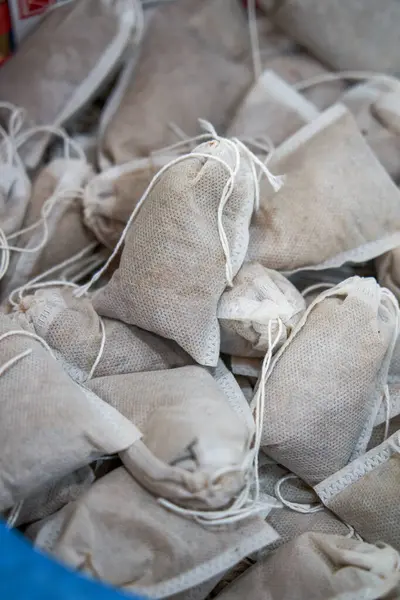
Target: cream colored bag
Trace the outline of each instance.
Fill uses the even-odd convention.
[[[286,174],[285,184],[276,194],[271,195],[272,189],[266,181],[262,183],[261,198],[261,209],[253,218],[251,226],[248,259],[260,262],[268,268],[287,271],[308,268],[324,268],[340,266],[346,262],[364,262],[400,245],[400,196],[397,188],[364,140],[349,112],[341,105],[336,105],[304,127],[280,146],[273,155],[268,165],[272,172]]]
[[[217,305],[230,276],[235,276],[243,262],[248,244],[248,227],[255,200],[255,182],[251,163],[244,151],[228,140],[219,139],[200,145],[189,155],[167,169],[154,184],[144,201],[127,233],[119,267],[107,285],[94,296],[93,304],[99,314],[121,320],[175,341],[199,363],[208,366],[216,366],[220,349],[220,337],[217,316]],[[232,176],[229,170],[237,168],[237,174]],[[226,198],[228,187],[232,193]]]
[[[399,72],[400,62],[396,48],[400,42],[400,7],[397,0],[382,0],[378,3],[374,0],[338,2],[333,0],[278,0],[270,14],[273,21],[300,44],[306,47],[309,51],[323,62],[338,70],[349,69],[361,69],[379,72]],[[268,7],[270,0],[261,0]]]
[[[45,486],[78,469],[104,454],[116,453],[127,448],[141,436],[134,425],[117,411],[105,403],[92,393],[80,387],[71,380],[35,334],[21,330],[6,316],[0,314],[0,363],[2,370],[0,377],[0,425],[2,448],[0,463],[0,511],[4,511],[39,491]]]
[[[99,150],[112,163],[120,164],[139,156],[148,156],[150,152],[177,141],[172,124],[176,125],[191,137],[198,133],[198,118],[209,120],[219,129],[223,129],[229,122],[233,111],[252,82],[253,73],[250,64],[250,47],[247,23],[242,7],[234,0],[179,0],[160,7],[151,19],[137,65],[127,77],[124,94],[107,127]]]
[[[258,394],[265,393],[265,408],[261,446],[266,453],[311,485],[318,483],[347,464],[365,451],[382,401],[397,332],[398,306],[394,299],[371,278],[365,279],[354,277],[323,293],[311,304],[288,340],[277,353],[273,367],[267,377],[260,376]]]
[[[240,269],[233,282],[233,287],[225,291],[222,295],[218,305],[217,314],[221,328],[221,352],[242,357],[251,356],[263,356],[269,348],[268,336],[275,338],[278,328],[278,317],[283,323],[284,327],[279,342],[280,346],[286,340],[306,309],[305,300],[292,284],[280,273],[265,268],[257,263],[246,263]]]
[[[274,145],[278,145],[303,126],[317,117],[319,112],[315,106],[271,70],[266,70],[254,84],[239,107],[227,131],[227,137],[252,138],[266,136],[272,141]]]
[[[392,90],[397,90],[392,94],[398,95],[399,82],[394,79],[382,76],[352,87],[343,94],[340,100],[352,113],[361,131],[369,145],[392,178],[396,180],[400,174],[400,138],[384,119],[380,118],[379,109],[384,99],[390,95]]]
[[[392,548],[384,544],[373,545],[360,541],[339,536],[319,533],[306,533],[286,544],[251,568],[241,577],[235,581],[218,596],[218,600],[237,600],[248,597],[252,600],[317,600],[339,598],[343,600],[349,598],[355,600],[379,598],[372,593],[381,589],[385,583],[393,585],[398,576],[399,554]]]
[[[317,485],[315,490],[325,505],[342,519],[354,527],[361,536],[370,542],[382,541],[391,544],[396,548],[400,550],[400,510],[398,500],[400,485],[400,468],[399,453],[400,432],[398,431],[381,444],[355,460]]]
[[[132,0],[81,0],[49,11],[31,35],[27,37],[16,53],[0,72],[1,99],[26,110],[29,125],[42,126],[60,126],[75,116],[93,97],[104,83],[115,71],[132,39],[135,29],[139,22],[141,10],[139,4]],[[38,166],[51,134],[39,128],[36,140],[31,140],[22,150],[24,159],[31,168]]]
[[[205,528],[195,522],[174,514],[165,509],[128,474],[123,468],[119,468],[101,479],[79,500],[56,521],[52,532],[51,522],[47,524],[46,541],[52,547],[55,557],[84,573],[107,582],[127,592],[132,592],[152,598],[165,598],[207,581],[224,572],[249,554],[266,546],[276,539],[276,533],[260,517],[254,517],[243,523],[229,525],[222,528]]]
[[[61,480],[49,483],[32,496],[28,497],[22,504],[16,515],[14,526],[18,527],[25,524],[44,519],[54,514],[64,506],[78,499],[82,494],[88,490],[95,480],[94,472],[90,466],[84,466],[76,471],[63,477]]]
[[[92,377],[98,377],[143,371],[150,371],[182,366],[193,363],[190,357],[173,342],[113,319],[100,318],[94,309],[89,298],[77,298],[70,288],[49,288],[37,291],[33,296],[27,296],[20,302],[18,315],[20,324],[23,320],[48,343],[70,376],[79,383],[83,383]]]
[[[84,220],[87,227],[91,229],[99,241],[111,249],[116,245],[133,210],[156,173],[171,160],[171,156],[162,156],[154,155],[153,157],[133,160],[125,164],[109,168],[96,176],[86,186],[83,199],[84,207]]]
[[[95,378],[87,384],[90,389],[134,423],[142,431],[143,439],[121,455],[123,462],[137,480],[155,494],[191,508],[218,508],[227,506],[244,487],[248,473],[244,467],[254,429],[247,403],[243,397],[241,403],[224,394],[208,372],[199,366],[190,366],[170,370]]]
[[[85,161],[72,160],[55,160],[41,170],[34,181],[31,198],[22,228],[30,228],[18,237],[16,245],[27,250],[13,254],[9,271],[3,282],[2,289],[3,298],[8,296],[13,290],[58,264],[85,250],[92,251],[96,245],[95,238],[83,223],[83,212],[79,192],[92,174],[91,168]]]

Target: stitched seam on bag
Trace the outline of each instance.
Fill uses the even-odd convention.
[[[232,567],[243,558],[265,547],[270,545],[280,537],[272,527],[268,526],[268,530],[259,532],[253,535],[249,533],[247,539],[232,545],[234,547],[227,550],[222,554],[203,563],[189,570],[185,573],[176,576],[167,581],[152,586],[134,587],[135,591],[149,595],[152,597],[164,598],[176,593],[181,592],[212,578],[213,576],[223,572]],[[263,530],[265,526],[263,523]]]
[[[318,494],[322,501],[325,503],[349,486],[356,482],[364,476],[388,461],[392,454],[391,449],[387,447],[374,456],[365,458],[365,462],[352,468],[350,464],[347,468],[349,470],[342,475],[335,481],[318,490]]]

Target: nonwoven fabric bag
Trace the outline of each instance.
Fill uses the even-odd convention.
[[[397,573],[399,556],[398,552],[386,544],[372,545],[359,540],[349,539],[336,535],[310,532],[301,535],[292,541],[284,545],[251,568],[235,581],[218,596],[218,600],[234,600],[248,596],[255,600],[320,600],[324,598],[348,598],[347,594],[356,594],[350,598],[377,598],[370,595],[374,588],[380,589],[383,582],[392,582],[394,577],[399,578]]]
[[[211,369],[211,373],[218,386],[225,396],[229,404],[233,409],[247,425],[250,431],[254,432],[254,421],[249,404],[249,400],[246,396],[242,388],[239,384],[230,370],[226,366],[222,359],[219,359],[216,369]],[[251,387],[251,400],[254,394]]]
[[[217,366],[220,347],[220,336],[217,315],[218,302],[227,284],[228,264],[234,277],[243,263],[248,244],[248,229],[255,198],[255,182],[250,161],[242,149],[236,155],[234,143],[222,139],[200,145],[189,155],[163,172],[146,197],[127,233],[119,267],[108,284],[93,297],[93,304],[98,314],[121,320],[175,341],[198,363],[208,366]],[[231,181],[231,194],[225,203],[223,197]],[[227,167],[238,170],[236,176],[232,179]]]
[[[285,183],[277,193],[272,194],[272,187],[267,183],[261,182],[260,210],[253,216],[250,232],[250,240],[247,260],[259,262],[268,268],[286,271],[309,268],[320,269],[340,266],[346,262],[364,262],[400,245],[400,198],[398,189],[363,138],[353,118],[344,106],[338,104],[326,111],[287,140],[272,154],[268,167],[275,173],[285,174]]]
[[[246,473],[242,466],[247,456],[254,428],[245,398],[240,406],[235,398],[231,405],[230,398],[224,394],[210,373],[197,365],[167,370],[95,378],[86,385],[106,402],[110,404],[137,426],[143,434],[142,440],[120,455],[124,464],[139,482],[157,495],[191,507],[225,507],[244,488]]]
[[[378,4],[373,0],[338,2],[334,0],[286,0],[277,2],[269,14],[273,21],[300,44],[308,49],[310,53],[336,70],[368,70],[378,72],[396,72],[400,70],[400,61],[395,48],[400,44],[400,6],[396,0],[383,0]],[[262,0],[267,5],[269,0]]]
[[[44,519],[54,514],[64,506],[77,499],[92,486],[95,479],[95,475],[91,467],[87,465],[80,468],[76,471],[65,476],[59,480],[48,484],[42,488],[35,494],[29,497],[23,502],[14,525],[18,527],[25,524]]]
[[[326,67],[311,56],[304,52],[299,52],[296,46],[296,50],[287,54],[282,54],[269,58],[264,64],[265,68],[272,70],[281,78],[296,89],[299,83],[322,75],[327,75],[329,72]],[[300,89],[301,96],[304,97],[319,110],[324,110],[337,102],[341,94],[346,87],[343,81],[336,80],[334,81],[321,82],[317,85],[309,86]]]
[[[118,241],[133,210],[158,170],[164,166],[171,160],[171,156],[155,155],[153,157],[136,159],[124,164],[109,168],[94,177],[86,186],[83,198],[84,210],[84,221],[88,228],[92,230],[98,240],[112,250]]]
[[[131,44],[135,28],[139,21],[140,5],[133,0],[80,0],[49,11],[35,30],[22,44],[15,55],[5,64],[0,73],[0,87],[2,91],[2,100],[22,108],[26,111],[28,126],[60,126],[67,122],[88,104],[104,83],[116,70],[127,48]],[[22,151],[23,159],[30,168],[37,167],[51,136],[47,131],[40,130],[35,140],[31,140]]]
[[[124,468],[119,468],[97,481],[85,495],[75,503],[67,515],[58,537],[53,545],[53,555],[81,572],[109,583],[127,592],[133,592],[151,598],[165,598],[209,580],[222,573],[249,554],[271,543],[276,537],[276,532],[258,516],[241,523],[235,523],[222,528],[205,528],[195,522],[172,513],[162,506],[128,474]]]
[[[94,459],[103,455],[116,453],[127,448],[141,436],[134,425],[117,411],[105,403],[92,393],[80,387],[71,380],[40,340],[35,335],[20,329],[6,315],[0,315],[0,347],[2,371],[0,378],[0,414],[2,449],[0,464],[0,511],[4,511],[38,491],[44,486],[88,464]]]
[[[353,86],[344,92],[340,100],[352,113],[361,132],[379,160],[393,179],[397,180],[400,175],[400,139],[398,135],[379,114],[379,107],[383,99],[391,94],[398,95],[400,82],[394,79],[382,76],[382,78],[376,77],[368,81]]]
[[[14,289],[27,283],[28,281],[60,263],[85,250],[96,246],[96,241],[92,233],[84,226],[82,203],[78,193],[92,175],[91,167],[84,161],[72,159],[68,160],[57,159],[39,171],[34,181],[31,197],[22,227],[29,229],[17,237],[15,245],[28,251],[13,253],[9,271],[2,284],[1,290],[3,298],[9,295]]]
[[[278,145],[303,126],[317,117],[319,113],[318,109],[298,92],[271,70],[265,70],[252,86],[239,107],[227,131],[227,137],[254,138],[265,135],[272,141],[274,145]]]
[[[92,377],[98,377],[143,371],[150,371],[182,366],[193,363],[190,357],[175,343],[117,320],[99,317],[88,297],[76,297],[70,288],[48,288],[36,291],[34,295],[24,297],[13,315],[19,315],[19,323],[23,318],[30,327],[48,343],[70,376],[80,384]]]
[[[399,439],[399,430],[378,446],[375,447],[317,485],[315,489],[324,505],[356,529],[359,534],[366,540],[373,543],[379,541],[391,544],[395,549],[400,549],[400,515],[399,506],[397,500],[400,482]]]
[[[268,523],[276,530],[280,537],[267,549],[267,553],[292,540],[302,534],[312,532],[341,535],[349,538],[354,534],[350,527],[344,523],[333,513],[321,504],[317,495],[312,488],[308,486],[299,478],[261,453],[259,457],[259,476],[260,488],[263,493],[275,497],[283,503],[282,507],[272,509],[268,516]],[[279,499],[277,493],[277,486],[279,486]]]
[[[276,336],[278,328],[278,317],[284,325],[279,342],[281,344],[286,340],[306,309],[305,301],[301,294],[284,276],[277,272],[266,268],[258,263],[244,263],[234,279],[232,288],[225,291],[222,295],[218,305],[217,314],[221,328],[221,352],[242,357],[249,356],[264,356],[268,349],[268,332],[270,321],[274,322],[271,330],[272,340]]]
[[[265,407],[261,446],[266,453],[311,485],[315,485],[350,462],[365,451],[382,401],[397,332],[398,309],[393,298],[371,278],[354,277],[323,293],[311,304],[287,341],[277,353],[269,377],[260,376],[258,393],[264,393]]]
[[[198,133],[197,119],[202,118],[212,122],[217,129],[223,130],[228,124],[235,108],[250,85],[253,77],[250,60],[250,42],[244,10],[236,0],[205,0],[200,3],[195,0],[178,0],[158,8],[150,21],[147,32],[144,38],[138,63],[125,83],[125,89],[119,104],[105,129],[104,137],[100,144],[100,151],[111,164],[121,164],[135,157],[147,156],[152,152],[177,141],[170,123],[177,125],[190,137]]]

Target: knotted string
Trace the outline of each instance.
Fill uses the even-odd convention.
[[[270,374],[270,369],[273,352],[281,337],[283,329],[283,322],[279,319],[269,321],[268,330],[268,350],[263,361],[260,378],[259,386],[254,399],[255,403],[254,413],[255,429],[253,446],[248,448],[247,455],[241,465],[222,468],[214,473],[209,482],[210,487],[222,476],[229,473],[244,474],[245,484],[242,491],[229,508],[216,511],[207,511],[186,509],[178,506],[167,500],[160,498],[158,502],[171,511],[184,516],[193,518],[202,525],[213,526],[231,524],[262,512],[268,509],[282,506],[273,499],[268,500],[260,499],[260,488],[258,468],[259,464],[258,458],[261,445],[265,400],[265,384]],[[278,331],[274,339],[272,333],[273,326],[278,324]],[[253,498],[250,496],[253,489],[255,490]]]
[[[234,151],[234,165],[233,169],[225,160],[217,156],[198,151],[176,157],[161,168],[151,181],[131,214],[125,227],[112,253],[101,269],[94,274],[88,283],[81,287],[77,292],[77,296],[85,294],[104,273],[115,258],[124,242],[129,229],[136,218],[141,207],[153,189],[165,172],[174,166],[189,159],[198,158],[215,161],[223,166],[229,175],[222,191],[217,213],[218,232],[225,257],[227,286],[233,286],[233,271],[229,245],[222,220],[223,211],[234,190],[237,176],[241,162],[240,149],[244,152],[250,161],[255,162],[266,176],[275,190],[279,189],[283,183],[282,177],[272,175],[265,165],[239,140],[228,140],[217,135],[213,127],[203,120],[202,125],[212,128],[209,134],[215,136],[215,141],[226,143]],[[257,189],[259,179],[255,178],[254,183]],[[257,191],[255,201],[259,195]]]

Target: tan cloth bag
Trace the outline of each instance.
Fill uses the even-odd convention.
[[[153,157],[136,159],[124,164],[107,169],[93,178],[86,187],[83,199],[84,207],[84,222],[93,232],[98,240],[111,249],[116,245],[133,210],[158,170],[164,166],[171,160],[171,156],[162,156],[154,155]]]
[[[270,195],[271,187],[266,181],[262,183],[261,210],[254,215],[251,226],[248,259],[260,262],[268,268],[286,271],[308,268],[324,268],[340,266],[346,262],[364,262],[400,245],[400,199],[398,190],[361,135],[350,113],[341,105],[336,105],[304,127],[280,146],[273,155],[268,165],[272,172],[286,175],[285,183],[276,194]]]
[[[304,298],[286,278],[278,272],[268,269],[257,263],[246,263],[240,269],[233,282],[233,287],[225,291],[222,295],[218,305],[217,314],[221,328],[221,352],[242,357],[251,356],[263,356],[269,348],[268,343],[269,326],[270,322],[275,322],[271,328],[272,340],[276,336],[278,327],[277,322],[278,317],[283,323],[284,327],[279,342],[280,346],[286,340],[304,312],[306,307]]]
[[[29,229],[18,237],[16,245],[28,251],[13,254],[9,271],[2,284],[2,294],[3,298],[9,295],[13,290],[39,275],[86,249],[96,246],[95,239],[91,232],[83,225],[83,216],[82,203],[78,196],[81,189],[92,175],[91,167],[85,162],[78,160],[66,160],[56,159],[39,172],[33,184],[32,194],[22,227]]]
[[[315,106],[271,70],[266,70],[254,84],[239,107],[227,131],[227,137],[252,138],[267,136],[272,141],[274,145],[278,145],[303,126],[317,117],[319,112]]]
[[[379,108],[385,98],[391,95],[391,90],[397,90],[394,95],[398,95],[398,89],[399,83],[395,79],[382,76],[351,87],[341,96],[340,101],[347,106],[352,113],[361,131],[369,145],[392,178],[396,180],[400,174],[400,138],[385,120],[380,117]]]
[[[45,486],[32,496],[28,497],[22,504],[16,515],[16,519],[13,525],[17,527],[25,524],[44,519],[54,514],[64,506],[78,499],[82,494],[88,490],[95,480],[95,475],[93,469],[87,465],[74,472],[67,475],[55,482],[51,482]]]
[[[266,453],[311,485],[318,483],[347,464],[365,451],[382,401],[397,332],[398,307],[394,305],[395,300],[371,278],[365,279],[354,277],[323,293],[311,304],[288,340],[277,353],[270,375],[259,380],[259,393],[265,393],[265,408],[261,446]]]
[[[276,24],[323,62],[329,64],[334,70],[353,69],[360,69],[378,72],[399,72],[400,62],[396,49],[400,42],[400,8],[397,0],[381,0],[378,4],[373,0],[338,2],[331,0],[278,0],[271,11],[270,16]],[[262,0],[268,9],[271,0]]]
[[[117,320],[99,317],[93,307],[90,299],[86,297],[77,298],[70,288],[49,288],[36,291],[34,295],[25,297],[19,305],[19,322],[25,321],[39,335],[48,343],[70,376],[79,383],[83,383],[92,377],[98,377],[143,371],[150,371],[182,366],[193,363],[190,357],[173,342]]]
[[[192,508],[217,508],[227,506],[245,485],[246,471],[242,466],[247,456],[254,427],[248,406],[243,396],[241,404],[235,399],[224,395],[218,384],[206,370],[198,366],[190,366],[170,370],[95,378],[87,386],[106,402],[110,404],[137,426],[143,434],[142,441],[120,455],[124,464],[141,483],[157,495]]]
[[[211,121],[218,130],[223,130],[228,124],[234,110],[251,83],[253,75],[249,60],[250,48],[248,29],[242,7],[234,0],[181,0],[159,7],[150,22],[137,65],[127,77],[125,89],[118,107],[105,130],[100,150],[110,162],[120,164],[140,156],[148,156],[150,152],[177,141],[174,131],[168,126],[171,122],[190,136],[198,134],[197,118],[202,118]]]
[[[42,536],[42,546],[48,544],[54,555],[74,568],[91,576],[105,581],[127,592],[132,592],[152,598],[165,598],[207,581],[224,572],[249,554],[266,546],[276,539],[276,532],[259,517],[254,517],[243,523],[230,525],[223,528],[207,528],[166,510],[128,474],[124,468],[119,468],[99,480],[80,500],[69,506],[60,518],[53,517],[54,526],[48,522],[46,536]]]
[[[235,581],[218,596],[218,600],[238,600],[244,597],[249,597],[253,600],[315,600],[339,598],[363,599],[378,598],[371,592],[381,589],[383,583],[387,584],[398,578],[398,568],[399,554],[389,546],[382,544],[376,546],[357,540],[319,533],[306,533],[286,544],[245,572],[243,576]]]
[[[117,411],[105,403],[92,393],[80,387],[72,381],[35,335],[20,329],[6,316],[0,314],[0,347],[2,372],[0,376],[0,424],[2,447],[0,462],[0,511],[4,511],[39,491],[44,486],[88,464],[97,457],[118,452],[127,448],[141,436],[134,425]]]
[[[255,198],[255,182],[250,162],[245,154],[236,154],[237,147],[228,140],[220,139],[200,145],[187,157],[163,172],[144,201],[127,233],[119,267],[107,285],[94,296],[93,303],[99,314],[121,320],[175,341],[199,364],[216,367],[220,349],[220,337],[217,313],[218,302],[227,284],[228,263],[234,276],[242,265],[248,245],[248,229]],[[229,199],[222,205],[222,198],[231,180],[227,166],[238,169]],[[221,229],[217,222],[223,227],[230,256],[223,249]]]
[[[23,108],[27,112],[28,125],[60,126],[78,113],[93,97],[104,83],[115,71],[132,39],[139,15],[138,5],[132,0],[80,0],[49,11],[35,30],[22,44],[16,53],[0,72],[0,88],[2,92],[2,100]],[[31,140],[22,150],[23,157],[31,168],[38,166],[51,135],[39,130],[37,137]]]
[[[357,530],[360,535],[369,542],[382,541],[393,545],[396,549],[400,549],[400,509],[397,501],[400,485],[399,430],[388,439],[351,463],[316,486],[315,490],[325,505]]]

